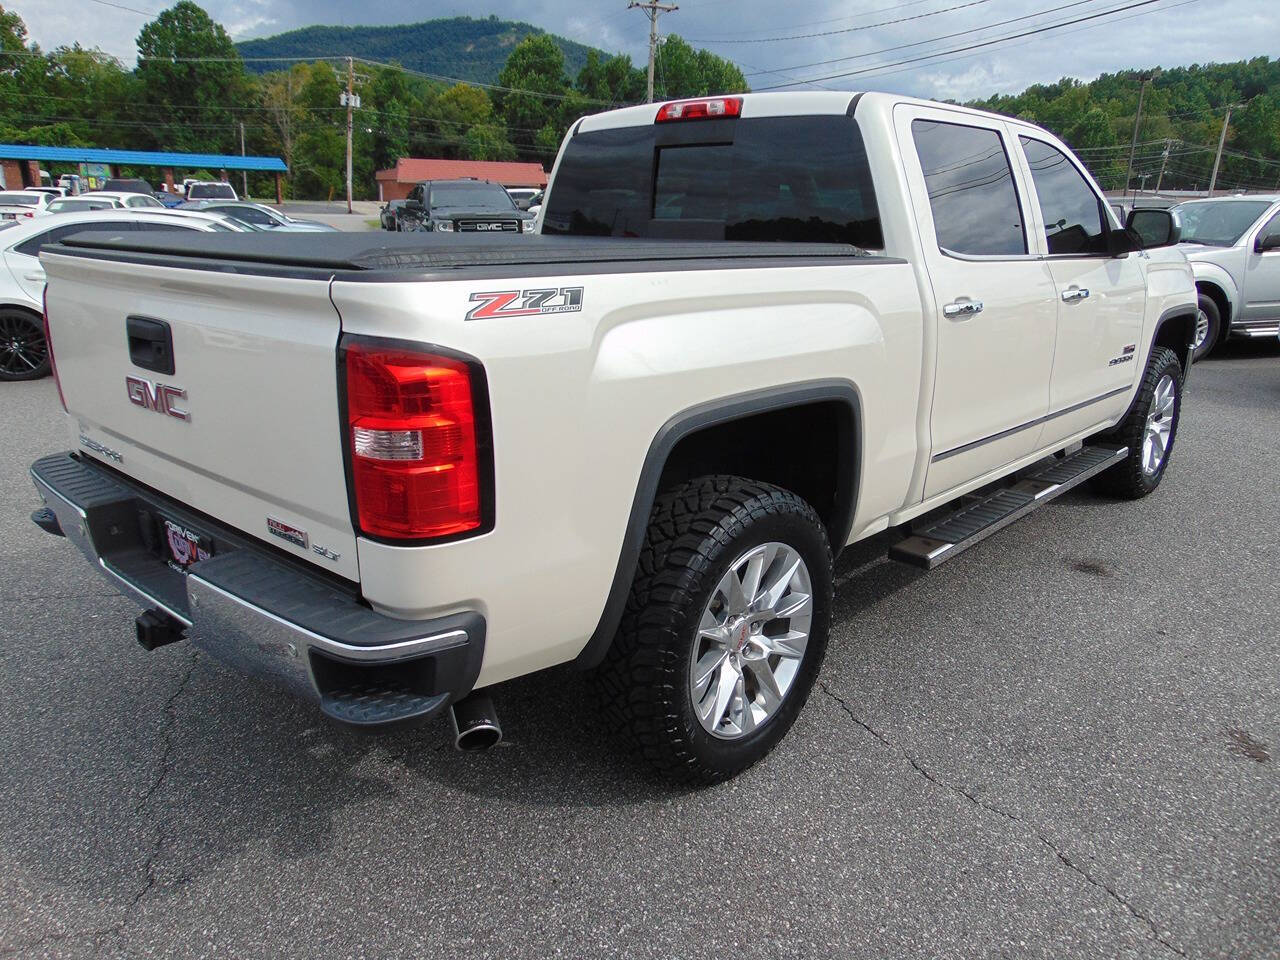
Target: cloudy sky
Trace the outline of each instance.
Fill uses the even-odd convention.
[[[868,0],[862,3],[834,0],[677,0],[681,9],[660,19],[661,31],[678,34],[739,64],[754,89],[804,80],[800,88],[881,89],[931,97],[964,99],[1006,92],[1069,75],[1086,78],[1117,69],[1237,60],[1280,52],[1280,1],[1268,0]],[[395,24],[463,14],[518,19],[608,51],[629,53],[638,64],[646,57],[647,19],[640,10],[627,10],[625,0],[484,0],[467,4],[445,0],[388,0],[369,6],[331,0],[208,0],[202,5],[238,39],[268,35],[311,24]],[[46,48],[73,43],[99,47],[132,64],[138,28],[163,7],[160,0],[20,0],[6,5],[23,15],[32,37]],[[1018,37],[1055,22],[1062,28]],[[995,38],[1010,38],[1005,42],[975,47]],[[1112,14],[1065,25],[1109,10]]]

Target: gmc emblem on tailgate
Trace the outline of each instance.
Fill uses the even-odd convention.
[[[189,413],[176,404],[185,400],[187,395],[185,389],[150,381],[130,374],[126,379],[127,392],[130,402],[140,407],[188,422],[190,417]]]

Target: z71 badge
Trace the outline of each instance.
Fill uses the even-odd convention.
[[[582,311],[583,287],[566,287],[562,288],[552,288],[483,292],[470,294],[470,301],[478,304],[465,315],[466,320],[495,319]]]

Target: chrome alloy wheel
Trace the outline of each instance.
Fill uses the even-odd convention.
[[[1194,336],[1193,341],[1191,346],[1193,351],[1200,349],[1206,341],[1209,331],[1209,316],[1202,310],[1198,310],[1196,317]]]
[[[811,574],[799,552],[784,543],[770,542],[752,548],[735,559],[714,590],[703,612],[693,649],[689,685],[694,709],[703,728],[720,739],[737,739],[752,733],[774,716],[788,694],[801,667],[810,634],[813,611]]]
[[[1166,373],[1157,383],[1147,417],[1144,431],[1142,464],[1144,473],[1148,476],[1154,476],[1164,463],[1172,436],[1176,404],[1176,389],[1173,377]]]

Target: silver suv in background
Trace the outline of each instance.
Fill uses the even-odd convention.
[[[1187,201],[1173,208],[1180,217],[1182,228],[1180,248],[1192,264],[1199,300],[1194,349],[1195,360],[1207,355],[1218,343],[1229,337],[1276,337],[1280,330],[1280,194],[1225,197]]]
[[[214,200],[185,201],[179,209],[200,211],[213,215],[228,217],[258,229],[292,232],[331,232],[337,228],[316,221],[292,218],[266,205],[246,201]]]

